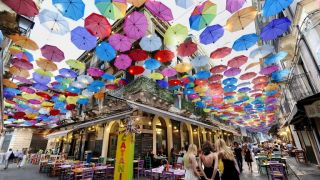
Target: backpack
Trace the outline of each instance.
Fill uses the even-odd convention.
[[[11,160],[15,158],[15,156],[13,152],[12,151],[9,157],[9,160]]]

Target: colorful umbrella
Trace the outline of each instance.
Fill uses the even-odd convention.
[[[128,68],[128,72],[133,75],[138,75],[143,73],[145,69],[141,66],[131,66]]]
[[[221,47],[223,48],[219,48],[214,51],[210,54],[210,58],[214,59],[218,59],[223,58],[230,54],[232,50],[231,48],[227,47]]]
[[[172,60],[175,56],[173,52],[169,50],[159,50],[159,52],[158,50],[154,56],[154,58],[163,63],[169,62],[172,61]]]
[[[223,75],[219,74],[213,74],[212,76],[207,79],[211,82],[218,81],[220,81],[223,77]]]
[[[192,71],[192,65],[188,63],[183,63],[185,62],[181,63],[178,64],[174,67],[176,71],[180,73],[189,72],[191,69]]]
[[[127,0],[95,0],[95,4],[98,9],[102,15],[110,19],[115,20],[122,18],[126,15],[127,6],[126,1]]]
[[[262,64],[260,61],[259,62],[255,62],[251,63],[247,66],[246,65],[245,71],[249,69],[258,65]]]
[[[255,77],[257,74],[258,73],[252,72],[247,72],[249,73],[242,74],[239,79],[242,80],[248,80]]]
[[[224,74],[225,76],[230,77],[235,76],[241,73],[241,69],[237,68],[231,68],[227,70],[224,72]]]
[[[228,61],[228,66],[231,67],[238,68],[245,64],[247,61],[248,59],[249,58],[243,55],[239,55],[241,56],[237,56]]]
[[[146,1],[147,0],[127,0],[127,2],[132,4],[133,6],[138,7],[142,6]]]
[[[112,47],[117,50],[121,52],[127,51],[131,49],[132,44],[129,38],[123,35],[119,34],[115,33],[117,34],[112,34],[109,38],[109,42]]]
[[[278,70],[279,70],[279,66],[277,65],[271,65],[266,67],[265,66],[262,70],[261,68],[260,74],[267,75],[272,73]]]
[[[111,74],[106,73],[102,76],[101,77],[105,80],[111,80],[111,81],[115,80],[115,76]]]
[[[12,79],[14,79],[25,84],[31,84],[34,83],[30,80],[24,77],[18,76],[16,76]]]
[[[273,54],[265,59],[264,64],[269,65],[277,63],[283,59],[288,55],[288,53],[284,51],[281,51],[275,54]]]
[[[14,58],[13,60],[12,58],[12,62],[11,60],[12,65],[18,68],[29,70],[33,69],[33,64],[26,60],[22,59],[18,59]]]
[[[12,54],[15,58],[28,60],[30,62],[34,61],[33,55],[29,52],[27,51],[23,51],[25,52],[21,52],[13,54]]]
[[[229,78],[227,78],[222,81],[223,84],[226,85],[232,85],[237,83],[238,82],[237,78],[231,77]]]
[[[282,70],[276,71],[272,73],[271,78],[273,81],[278,82],[285,81],[288,76],[290,72],[290,70],[286,69]]]
[[[242,7],[246,1],[244,0],[227,0],[226,3],[226,10],[230,12],[231,13],[233,13],[237,11],[242,8]]]
[[[164,76],[160,73],[154,72],[150,74],[149,77],[155,80],[160,80],[164,78]]]
[[[51,80],[52,79],[48,76],[41,75],[35,72],[31,75],[33,75],[33,80],[36,82],[44,85],[48,84]]]
[[[24,68],[20,68],[13,66],[9,68],[9,72],[13,75],[16,76],[25,77],[23,78],[28,78],[30,76],[29,71]]]
[[[47,71],[54,71],[58,69],[57,65],[53,62],[49,60],[41,58],[40,58],[37,60],[36,61],[37,66],[38,66],[44,70]]]
[[[203,3],[195,7],[189,19],[190,28],[196,30],[200,30],[204,28],[210,24],[216,16],[217,14],[217,8],[216,4],[212,3],[212,2],[208,0]]]
[[[193,5],[194,1],[195,0],[175,0],[176,5],[185,9],[187,9],[191,7]]]
[[[131,59],[135,61],[143,61],[147,59],[148,57],[148,53],[147,55],[146,51],[139,49],[133,49],[135,50],[131,50],[129,54],[128,54]]]
[[[77,81],[81,82],[88,85],[89,83],[90,85],[93,81],[93,78],[91,76],[87,75],[81,75],[77,77]],[[93,71],[94,73],[94,70]]]
[[[232,49],[237,50],[235,51],[240,51],[247,50],[251,47],[256,44],[258,40],[258,36],[254,33],[250,34],[244,35],[237,39],[234,43],[232,47]]]
[[[266,44],[264,45],[263,45],[251,51],[249,57],[254,59],[255,58],[263,58],[273,52],[274,52],[274,47],[270,45]]]
[[[267,17],[276,15],[277,14],[282,11],[290,5],[293,1],[294,0],[266,0],[263,7],[262,12],[263,16]]]
[[[96,54],[99,59],[99,60],[104,61],[110,62],[111,61],[116,57],[116,50],[108,43],[104,41],[100,43],[96,48]]]
[[[68,67],[75,69],[84,70],[85,68],[85,63],[81,62],[78,60],[77,60],[70,59],[66,61],[66,64],[70,66]]]
[[[39,13],[39,9],[35,2],[32,0],[3,0],[1,1],[7,5],[18,14],[25,15],[23,16],[33,17],[37,15]]]
[[[192,60],[192,63],[193,67],[200,67],[207,66],[209,63],[209,59],[210,61],[209,57],[208,57],[204,55],[200,55],[196,57]]]
[[[53,11],[47,10],[49,9],[45,9],[41,11],[38,17],[39,17],[40,24],[41,24],[48,30],[52,33],[63,35],[69,32],[69,25],[67,21],[58,13]]]
[[[242,9],[233,14],[227,21],[226,25],[226,29],[230,32],[234,32],[237,31],[242,30],[252,22],[253,22],[257,14],[257,10],[255,7],[251,6]]]
[[[196,52],[198,48],[197,49],[197,44],[193,42],[190,40],[191,41],[187,41],[183,43],[182,43],[178,46],[177,51],[178,56],[184,57],[186,56],[190,56]]]
[[[44,91],[48,89],[48,86],[47,86],[43,84],[37,83],[35,83],[32,85],[35,89]]]
[[[162,3],[158,1],[152,0],[145,2],[145,7],[155,16],[159,18],[161,20],[165,21],[169,21],[173,20],[173,16],[170,8],[169,8],[165,5]]]
[[[103,75],[104,73],[104,71],[100,69],[92,67],[91,66],[88,70],[87,68],[87,73],[91,76],[95,77],[99,77]],[[85,83],[84,81],[83,83]]]
[[[291,24],[291,22],[287,17],[283,17],[285,18],[274,19],[270,22],[264,27],[262,29],[260,34],[260,38],[265,41],[269,40],[273,40],[277,38],[287,31],[288,31],[289,28]]]
[[[35,72],[41,75],[52,77],[53,77],[53,73],[49,71],[46,71],[42,69],[36,69]]]
[[[164,35],[164,44],[169,45],[176,45],[181,44],[185,40],[188,35],[188,28],[186,26],[179,24],[175,24],[177,25],[170,26],[166,31]]]
[[[96,37],[92,35],[84,28],[80,26],[77,27],[71,31],[71,39],[72,43],[79,49],[82,50],[89,50],[93,49],[96,45]]]
[[[130,57],[129,56],[125,54],[120,54],[122,55],[117,56],[115,60],[114,65],[116,67],[120,70],[124,70],[128,68],[130,66],[131,66],[132,61]]]
[[[161,65],[161,64],[158,60],[150,58],[151,59],[146,60],[144,63],[145,68],[150,70],[154,70],[158,69]]]
[[[154,34],[149,34],[151,35],[148,35],[142,38],[139,44],[140,46],[143,50],[151,52],[157,50],[161,48],[162,44],[162,40],[158,36]]]
[[[124,28],[123,29],[127,37],[131,38],[132,39],[139,39],[146,35],[148,24],[146,16],[144,14],[137,11],[134,11],[126,17],[124,24]]]
[[[200,34],[200,41],[201,43],[206,45],[209,44],[214,43],[224,35],[224,30],[222,26],[218,24],[217,25],[209,26]]]
[[[210,70],[211,73],[221,73],[227,70],[228,67],[224,65],[219,65],[212,67]]]
[[[15,35],[9,35],[9,38],[17,45],[22,47],[23,48],[31,50],[35,50],[39,49],[38,45],[32,40],[25,36],[17,34],[13,34]]]
[[[16,84],[8,79],[3,79],[3,84],[5,87],[14,88],[14,89],[18,88],[17,84]]]
[[[78,74],[76,74],[78,73],[70,69],[64,68],[60,69],[59,70],[59,74],[66,78],[73,78],[77,77]]]
[[[60,62],[65,58],[64,55],[64,54],[58,47],[50,45],[45,45],[40,49],[41,51],[42,56],[46,58],[55,62]]]
[[[52,0],[52,4],[57,8],[62,15],[66,17],[76,21],[80,19],[84,16],[85,6],[85,5],[82,0]]]
[[[200,79],[208,79],[210,76],[210,72],[202,70],[202,71],[197,72],[194,76],[195,78]]]
[[[253,85],[254,84],[265,83],[269,81],[269,78],[266,76],[259,76],[255,78],[252,80]]]
[[[84,27],[93,35],[101,39],[104,39],[110,35],[111,31],[111,26],[107,19],[103,16],[95,13],[93,13],[86,17],[84,23]]]

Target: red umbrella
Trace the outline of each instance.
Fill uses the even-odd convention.
[[[168,62],[170,62],[175,56],[173,52],[169,50],[160,50],[155,54],[154,58],[163,63]]]
[[[37,6],[34,1],[35,0],[2,0],[2,2],[9,6],[12,9],[17,13],[23,15],[30,17],[33,17],[39,13],[39,10]]]
[[[107,89],[112,90],[118,89],[120,87],[116,84],[108,84],[104,87]]]
[[[142,37],[146,34],[148,26],[148,22],[146,17],[144,14],[137,11],[134,11],[126,17],[124,24],[124,28],[123,28],[126,35],[130,38],[134,39],[138,39]]]
[[[71,96],[78,96],[78,94],[76,93],[69,92],[65,92],[65,95],[66,97]]]
[[[131,50],[129,54],[128,54],[131,59],[135,61],[143,61],[147,59],[148,57],[148,55],[146,51],[139,49],[133,49],[135,50]]]
[[[50,110],[50,115],[55,116],[59,114],[60,112],[60,110],[55,109],[51,109],[53,110]]]
[[[228,47],[221,47],[223,48],[219,48],[214,51],[210,54],[210,57],[213,59],[218,59],[223,58],[231,53],[232,49]]]
[[[30,61],[24,59],[20,59],[14,58],[12,61],[12,65],[19,68],[29,70],[33,69],[33,64],[29,62]]]
[[[109,36],[111,32],[111,28],[112,28],[110,24],[107,19],[103,16],[95,13],[91,13],[85,20],[85,25],[84,25],[87,30],[93,35],[101,39],[103,39]]]
[[[256,84],[268,82],[269,78],[266,76],[259,76],[255,78],[251,81],[253,82],[251,83]]]
[[[181,81],[177,79],[172,79],[174,80],[169,80],[168,82],[170,86],[174,86],[181,85],[182,82]]]
[[[27,114],[25,112],[15,112],[13,116],[13,118],[17,119],[21,119]]]
[[[64,55],[63,51],[61,51],[58,47],[50,45],[45,45],[41,48],[41,52],[42,56],[46,58],[55,62],[60,62],[65,58]]]
[[[132,66],[128,68],[128,72],[133,75],[138,75],[143,73],[145,69],[141,66]]]
[[[36,95],[41,97],[45,99],[46,100],[48,100],[52,97],[48,94],[43,92],[36,92]]]
[[[188,42],[185,42],[179,45],[177,49],[177,51],[178,55],[182,57],[186,56],[190,56],[196,52],[197,50],[197,44],[191,41],[186,41]]]
[[[223,75],[219,74],[213,74],[212,76],[207,79],[211,82],[216,81],[217,81],[221,80],[223,77]]]
[[[252,78],[256,76],[258,74],[254,72],[247,72],[249,73],[242,74],[239,79],[242,80],[247,80]]]
[[[74,104],[70,104],[66,105],[66,107],[67,110],[71,110],[75,109],[76,105]]]
[[[225,71],[226,69],[227,71],[227,66],[223,65],[219,65],[212,67],[210,70],[211,73],[221,73]]]
[[[238,93],[235,92],[233,91],[230,92],[225,92],[224,95],[227,96],[232,96]]]
[[[266,83],[259,83],[254,85],[253,88],[255,90],[264,90],[262,89],[266,87],[268,83],[264,82]]]
[[[245,64],[247,61],[248,59],[249,58],[243,55],[239,55],[241,56],[237,56],[228,61],[228,66],[234,68],[238,68]]]
[[[208,83],[208,80],[204,79],[196,79],[195,82],[196,85],[200,85],[200,86],[204,85]]]

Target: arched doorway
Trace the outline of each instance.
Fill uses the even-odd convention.
[[[199,136],[198,138],[199,134],[199,129],[197,128],[200,128],[194,125],[192,125],[192,129],[193,139],[193,145],[194,143],[197,147],[198,149],[199,147]]]
[[[181,123],[181,133],[182,141],[182,145],[185,149],[187,152],[187,148],[189,147],[187,147],[190,143],[189,136],[190,138],[189,133],[186,123],[185,125],[185,123]]]
[[[167,127],[165,121],[162,117],[159,117],[156,121],[156,152],[157,154],[162,153],[166,155],[167,155]]]
[[[116,155],[117,141],[118,134],[117,133],[119,130],[119,123],[115,122],[114,122],[111,127],[110,130],[109,136],[108,157],[111,158],[115,158]]]
[[[180,125],[181,123],[177,121],[171,120],[172,126],[172,133],[173,147],[176,152],[179,152],[181,148],[181,140],[180,129]]]

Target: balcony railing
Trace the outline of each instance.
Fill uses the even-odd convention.
[[[287,88],[288,87],[291,93],[292,97],[295,101],[298,101],[302,99],[315,94],[316,92],[316,91],[308,78],[308,74],[307,73],[303,73],[303,74],[294,75],[289,79]]]

